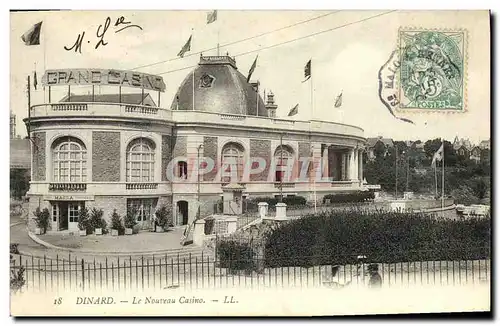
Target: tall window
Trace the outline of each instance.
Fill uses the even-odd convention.
[[[183,161],[179,161],[178,163],[177,170],[177,176],[182,179],[187,179],[187,162]]]
[[[292,168],[287,165],[292,163],[293,156],[292,151],[289,147],[285,146],[279,146],[275,153],[275,159],[277,163],[276,166],[276,171],[275,180],[278,182],[285,181],[285,178],[289,169],[291,169]]]
[[[153,142],[147,139],[139,138],[130,143],[127,148],[126,176],[127,182],[149,182],[154,180],[154,149],[155,147]]]
[[[155,206],[155,201],[152,199],[130,199],[129,198],[127,207],[128,209],[132,208],[132,207],[136,209],[136,218],[138,222],[151,220],[152,217],[154,213]]]
[[[87,162],[87,152],[84,144],[79,140],[73,137],[62,137],[55,141],[53,145],[53,157],[52,161],[53,169],[53,180],[56,182],[86,182],[87,172],[86,166]]]
[[[244,159],[244,151],[241,145],[234,143],[230,143],[223,147],[222,154],[222,164],[223,168],[222,181],[225,182],[237,182],[241,181],[243,175]]]

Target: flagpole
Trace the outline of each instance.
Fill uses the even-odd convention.
[[[442,211],[441,209],[442,215],[444,215],[444,195],[445,183],[444,185],[445,179],[445,160],[444,143],[444,139],[443,137],[442,144],[443,148],[442,159],[442,192],[441,205]]]
[[[195,74],[196,66],[193,71],[192,78],[192,106],[194,112],[195,110]],[[194,28],[192,28],[191,42],[190,47],[193,42],[194,32]]]
[[[30,126],[31,120],[30,122],[31,114],[31,104],[30,87],[31,89],[30,82],[30,75],[28,75],[27,82],[27,88],[28,106],[28,120],[27,127],[28,139],[31,139],[30,130]]]
[[[435,175],[435,197],[438,198],[438,191],[437,170],[437,165],[436,161],[434,165]]]
[[[311,121],[314,117],[314,109],[313,88],[313,82],[312,65],[312,61],[311,59],[310,74],[310,83],[311,101]]]

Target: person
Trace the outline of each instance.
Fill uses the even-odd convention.
[[[368,265],[368,270],[370,277],[368,285],[369,288],[380,288],[382,285],[382,279],[379,273],[378,272],[378,264],[372,264]]]

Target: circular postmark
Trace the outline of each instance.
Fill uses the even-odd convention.
[[[407,107],[439,109],[456,108],[462,107],[463,69],[463,56],[457,43],[453,38],[444,33],[436,31],[425,31],[406,36],[401,51],[401,69],[400,76],[401,90],[408,101]]]

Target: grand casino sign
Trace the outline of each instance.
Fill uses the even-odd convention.
[[[166,87],[162,77],[138,72],[109,69],[63,69],[61,70],[47,70],[42,79],[42,84],[46,86],[81,85],[112,85],[138,88],[164,92]]]

